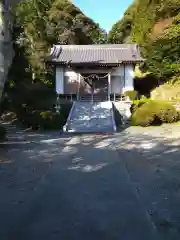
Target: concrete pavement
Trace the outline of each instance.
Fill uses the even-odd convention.
[[[156,239],[156,229],[140,198],[136,189],[132,183],[123,162],[126,156],[118,153],[114,145],[115,135],[81,135],[72,137],[64,135],[58,138],[41,143],[17,144],[0,150],[4,159],[1,163],[0,180],[0,189],[2,196],[0,200],[1,221],[0,222],[0,239],[26,240],[35,239],[67,239],[71,240],[80,239],[92,240],[117,239],[129,240],[142,239]]]

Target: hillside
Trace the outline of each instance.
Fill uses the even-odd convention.
[[[131,6],[126,11],[123,18],[113,26],[109,34],[108,38],[108,42],[113,43],[129,43],[134,42],[138,43],[141,47],[142,52],[143,56],[147,59],[146,64],[146,70],[150,71],[157,78],[159,82],[170,81],[172,80],[176,82],[180,82],[180,47],[179,43],[180,35],[180,0],[135,0]]]

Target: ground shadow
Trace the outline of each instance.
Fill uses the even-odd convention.
[[[57,228],[57,219],[52,218],[52,214],[57,217],[56,214],[57,208],[63,216],[61,220],[62,229],[66,230],[66,234],[58,228],[54,239],[58,239],[57,236],[72,239],[70,231],[77,237],[81,237],[77,229],[84,227],[84,234],[89,234],[87,239],[103,239],[107,236],[111,239],[118,239],[119,234],[127,216],[127,206],[125,202],[129,202],[132,198],[134,203],[127,203],[130,209],[129,217],[135,214],[142,229],[140,213],[133,212],[137,206],[136,199],[143,206],[160,237],[164,239],[179,239],[180,234],[179,229],[180,218],[179,209],[180,177],[179,149],[180,139],[173,139],[166,140],[162,137],[155,137],[143,134],[131,133],[125,130],[120,133],[103,135],[88,134],[74,135],[62,135],[58,137],[52,134],[46,135],[42,138],[34,133],[39,142],[29,143],[25,144],[21,143],[14,145],[8,145],[0,149],[1,153],[0,170],[0,187],[2,195],[0,202],[0,207],[4,217],[0,232],[5,233],[11,227],[10,237],[14,239],[32,239],[34,232],[38,231],[41,237],[43,236],[41,227],[45,225],[44,233],[50,234],[47,226],[52,227],[53,231]],[[137,198],[134,199],[134,195],[127,191],[130,187],[126,177],[129,176],[131,188],[135,190]],[[73,222],[77,222],[79,220],[79,227],[72,228]],[[92,227],[92,233],[88,232],[87,228],[88,224]],[[124,221],[119,221],[119,213],[124,217]],[[47,208],[50,208],[48,215],[43,215]],[[97,233],[95,226],[100,227],[101,231]],[[46,219],[53,219],[48,221],[42,220],[41,215]],[[133,227],[133,223],[129,220],[129,226]],[[107,225],[111,219],[113,225]],[[10,211],[13,216],[9,219]],[[140,234],[137,223],[136,228]],[[84,224],[81,222],[84,218]],[[148,232],[146,226],[144,229]]]

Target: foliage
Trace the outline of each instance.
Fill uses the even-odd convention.
[[[143,99],[135,100],[134,100],[132,105],[131,106],[131,110],[130,108],[131,112],[132,113],[133,113],[145,103],[149,102],[150,101],[152,100],[147,98],[141,98]]]
[[[124,95],[130,98],[130,100],[134,101],[135,100],[138,98],[138,92],[135,90],[131,90],[127,91],[123,94],[126,94]]]
[[[124,16],[121,20],[114,24],[110,32],[109,32],[107,41],[110,43],[122,43],[127,42],[130,40],[129,37],[130,34],[132,29],[134,18],[134,14],[135,16],[137,6],[137,2],[135,1],[127,10],[124,14]]]
[[[64,120],[61,115],[60,113],[56,113],[51,111],[47,111],[43,112],[37,113],[37,120],[39,117],[39,121],[38,123],[40,127],[40,128],[47,129],[47,130],[50,129],[60,129],[62,128],[64,124]]]
[[[134,89],[138,92],[140,96],[143,95],[149,98],[152,95],[150,94],[153,89],[157,87],[160,83],[159,79],[157,78],[152,74],[148,74],[145,76],[140,77],[135,77],[134,80]]]
[[[155,100],[166,100],[170,101],[172,100],[176,100],[180,99],[180,77],[176,76],[175,76],[167,82],[163,84],[162,84],[151,92],[151,98]]]
[[[135,67],[134,74],[134,78],[143,78],[148,77],[151,73],[147,71],[144,72],[141,70],[139,65],[136,65]]]
[[[22,73],[20,76],[24,81],[24,77],[31,77],[32,73],[35,73],[35,78],[44,81],[49,77],[52,82],[52,69],[45,64],[45,59],[48,54],[53,44],[91,44],[104,42],[105,35],[105,31],[99,27],[99,25],[89,18],[84,15],[79,8],[78,8],[68,0],[48,0],[44,1],[38,0],[25,0],[15,6],[13,10],[15,21],[13,35],[15,43],[15,58],[12,66],[16,65],[12,70],[12,75],[18,75],[18,71]],[[17,65],[17,60],[22,63],[22,65]],[[25,73],[31,74],[29,76]]]
[[[163,124],[164,123],[172,123],[177,121],[178,119],[178,114],[174,106],[173,106],[169,103],[161,101],[161,103],[159,100],[157,108],[157,116]]]
[[[132,116],[131,119],[133,125],[138,126],[146,127],[152,125],[154,122],[155,118],[155,114],[152,110],[147,107],[147,105],[144,106],[146,107],[143,106],[135,111]]]
[[[151,101],[145,103],[140,107],[132,114],[132,118],[131,118],[133,125],[138,125],[143,127],[165,123],[169,123],[176,122],[178,119],[178,115],[176,110],[174,106],[173,107],[170,103],[163,101],[155,101],[151,100]]]
[[[151,73],[158,79],[162,82],[163,81],[167,81],[170,77],[179,75],[180,63],[180,49],[179,45],[180,31],[180,0],[134,0],[133,4],[128,8],[124,15],[122,19],[115,24],[109,34],[108,42],[128,43],[132,43],[134,42],[140,45],[143,56],[146,60],[146,66],[145,70]],[[146,81],[151,81],[151,78],[145,78]]]
[[[151,72],[153,72],[159,78],[164,78],[164,77],[168,78],[172,76],[180,74],[180,49],[179,45],[180,31],[180,14],[174,18],[172,24],[165,30],[161,36],[160,36],[147,47],[148,54],[147,55],[147,60],[149,64],[148,66]]]
[[[117,42],[122,43],[127,42],[127,37],[129,42],[136,42],[142,45],[144,45],[146,41],[151,33],[153,27],[158,21],[176,16],[179,12],[180,8],[180,4],[179,0],[134,0],[134,1],[127,10],[124,14],[123,18],[114,25],[111,30],[108,38],[109,42],[113,42],[113,39],[116,39]],[[125,34],[119,35],[122,32],[127,32],[128,28],[130,30],[128,35]]]
[[[71,104],[63,104],[62,106],[61,104],[61,109],[60,113],[57,113],[51,110],[52,111],[42,110],[33,110],[32,108],[25,106],[19,109],[19,110],[17,113],[17,117],[20,122],[27,127],[32,127],[32,129],[44,129],[48,130],[62,129],[62,128],[66,122],[71,106]]]
[[[22,119],[20,116],[23,115],[27,123],[31,124],[30,120],[32,116],[31,111],[36,110],[51,110],[52,106],[55,102],[55,92],[54,69],[45,63],[46,56],[50,54],[50,48],[55,44],[84,44],[103,43],[105,40],[106,33],[99,25],[89,18],[77,7],[70,0],[48,0],[44,1],[40,0],[25,0],[15,5],[11,9],[14,20],[13,37],[13,43],[15,52],[15,56],[9,73],[9,82],[6,83],[5,90],[6,97],[3,101],[3,112],[7,107],[11,108],[7,110],[20,113],[17,115]],[[21,108],[22,103],[29,107],[28,112]],[[63,115],[68,113],[62,112]],[[66,111],[63,108],[62,111]]]
[[[178,109],[177,114],[177,121],[180,121],[180,111]]]
[[[0,141],[4,140],[6,135],[6,130],[1,124],[0,126]]]

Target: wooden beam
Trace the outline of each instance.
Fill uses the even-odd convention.
[[[108,100],[110,101],[111,85],[111,72],[109,72],[108,75]]]
[[[124,66],[124,81],[123,88],[127,87],[126,86],[126,74],[125,63]]]

